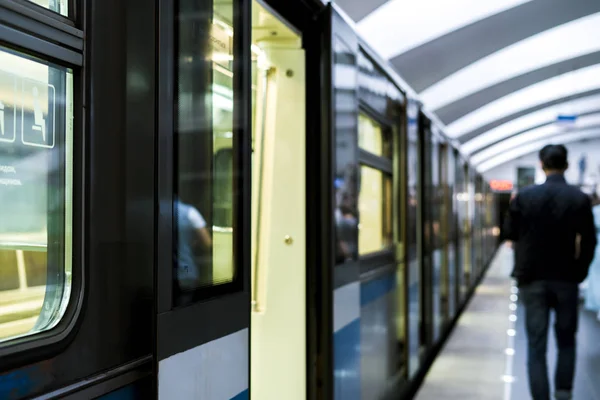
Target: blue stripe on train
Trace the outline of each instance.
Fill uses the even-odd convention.
[[[385,295],[394,289],[396,285],[396,274],[390,274],[381,278],[370,281],[365,283],[361,285],[360,293],[360,297],[361,307],[363,307],[369,303]]]
[[[360,367],[361,355],[360,351],[361,331],[360,318],[357,318],[334,333],[334,391],[336,400],[359,400],[361,397],[361,372]],[[396,275],[393,273],[388,275],[360,285],[360,308],[386,295],[396,288]],[[353,307],[353,304],[343,304],[342,307]]]
[[[0,374],[0,399],[4,399],[19,398],[25,396],[35,388],[35,387],[44,383],[42,374],[39,366],[33,366],[10,372],[4,374]]]
[[[357,319],[342,328],[334,334],[334,395],[336,400],[360,400],[361,396],[360,387],[360,319]]]
[[[249,398],[249,392],[248,390],[244,390],[244,391],[240,393],[231,399],[232,400],[248,400]]]

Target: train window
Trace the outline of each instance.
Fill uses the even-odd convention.
[[[391,138],[387,130],[382,129],[381,125],[361,112],[359,116],[358,140],[360,148],[373,154],[379,156],[390,158],[392,157],[392,147]]]
[[[50,10],[58,13],[62,15],[67,16],[69,11],[68,6],[69,0],[27,0],[42,7],[46,8]]]
[[[71,293],[72,271],[72,154],[73,83],[71,71],[63,68],[34,61],[9,50],[0,49],[0,201],[3,205],[0,209],[0,342],[45,331],[55,327],[64,314]]]
[[[175,144],[174,215],[174,288],[175,304],[182,305],[199,297],[198,289],[230,283],[234,280],[233,241],[235,226],[233,219],[235,203],[233,158],[234,150],[234,116],[233,61],[234,57],[233,2],[217,1],[205,7],[195,2],[179,1],[177,7],[176,29],[177,53],[174,135]]]
[[[215,154],[214,167],[214,179],[215,183],[214,200],[214,229],[219,228],[229,228],[233,226],[233,152],[230,148],[218,150]]]
[[[359,254],[362,255],[388,249],[392,244],[393,236],[391,220],[392,220],[392,182],[391,177],[379,170],[366,166],[361,166],[360,170],[359,213]]]
[[[385,175],[384,174],[383,181],[383,229],[384,247],[388,247],[392,245],[393,239],[393,185],[391,176]]]

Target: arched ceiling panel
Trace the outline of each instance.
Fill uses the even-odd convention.
[[[457,138],[469,132],[499,119],[518,112],[523,109],[533,107],[543,103],[559,99],[579,93],[600,88],[600,65],[595,65],[573,72],[564,74],[535,84],[506,96],[484,106],[448,125],[446,132],[451,138]]]
[[[591,66],[596,64],[600,64],[600,50],[586,55],[571,59],[525,73],[521,75],[488,87],[441,108],[436,110],[436,114],[445,124],[449,124],[477,109],[483,106],[512,93],[537,83],[565,73],[565,71],[573,71]]]
[[[417,1],[397,0],[389,0],[364,18],[357,25],[360,33],[364,36],[371,46],[385,58],[390,58],[424,44],[432,40],[478,21],[519,5],[526,3],[532,0],[456,0],[452,1],[442,0],[421,0]]]
[[[503,153],[510,152],[517,148],[530,142],[545,138],[549,138],[570,132],[574,132],[593,127],[600,128],[600,114],[594,114],[582,118],[574,126],[562,126],[558,124],[547,125],[527,132],[502,141],[495,145],[473,155],[470,160],[474,165],[478,165],[487,160]]]
[[[464,143],[461,147],[463,154],[470,155],[480,150],[497,142],[518,134],[546,125],[555,123],[559,115],[569,115],[582,116],[589,113],[600,112],[600,95],[594,95],[583,98],[547,107],[532,113],[521,116],[479,135]]]
[[[361,20],[365,17],[370,14],[377,9],[382,5],[388,2],[390,0],[370,0],[366,1],[362,0],[335,0],[334,3],[341,7],[344,11],[353,21],[357,22]]]
[[[552,123],[559,114],[575,114],[580,116],[579,126],[600,110],[600,105],[593,104],[600,98],[600,41],[596,40],[600,35],[600,0],[421,0],[339,0],[335,2],[358,23],[356,27],[366,41],[381,56],[388,59],[408,84],[418,92],[427,109],[435,111],[435,119],[447,125],[444,133],[466,146],[461,150],[484,163],[495,156],[494,149],[504,151],[532,140],[548,139],[548,135],[562,135],[564,128]],[[336,71],[340,87],[345,86],[347,71]],[[571,101],[597,95],[577,103]]]
[[[535,70],[596,52],[600,50],[600,41],[596,39],[600,36],[600,12],[592,15],[570,22],[546,31],[514,44],[476,62],[451,75],[435,84],[420,94],[421,99],[432,109],[436,111],[467,96],[486,88]],[[568,66],[559,73],[567,70]]]
[[[403,77],[417,92],[421,92],[436,83],[473,63],[513,44],[550,29],[600,11],[600,1],[594,0],[534,0],[506,10],[437,38],[392,58],[391,62]],[[390,29],[384,29],[380,26],[379,35],[386,35],[393,40],[399,38],[400,34],[397,29],[405,23],[402,11],[398,14],[385,16],[387,20],[393,20],[395,25]],[[362,32],[369,43],[376,48],[379,37],[370,31],[366,30]],[[383,54],[390,55],[394,53],[389,50]],[[456,2],[446,2],[451,5]]]
[[[468,133],[461,136],[458,141],[461,143],[465,143],[476,138],[480,135],[492,130],[511,121],[544,109],[547,108],[558,105],[565,104],[572,101],[598,95],[600,94],[600,88],[586,91],[561,98],[552,100],[532,107],[520,110],[514,113],[493,121],[473,130]]]
[[[600,137],[600,128],[576,132],[571,132],[556,136],[552,138],[547,138],[536,141],[520,147],[510,152],[503,153],[482,163],[476,167],[479,173],[483,173],[501,165],[528,154],[539,151],[545,145],[556,143],[566,144]]]

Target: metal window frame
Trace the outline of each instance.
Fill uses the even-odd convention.
[[[394,183],[394,175],[401,172],[398,171],[394,174],[393,151],[391,159],[384,156],[377,155],[363,149],[357,143],[358,153],[357,163],[360,175],[360,167],[365,166],[376,170],[382,173],[382,178],[389,177]],[[380,267],[385,267],[394,262],[394,244],[390,248],[371,253],[359,254],[360,272],[361,277],[365,274],[370,273]],[[368,118],[380,125],[382,131],[382,135],[388,135],[393,149],[398,138],[393,138],[393,123],[371,107],[359,95],[359,102],[357,115],[363,114]],[[396,189],[392,187],[392,195]],[[392,219],[394,214],[392,213]]]
[[[68,4],[68,11],[67,15],[60,14],[60,13],[49,8],[44,7],[36,3],[32,0],[0,0],[0,5],[9,4],[14,7],[25,7],[37,13],[42,14],[59,22],[74,26],[78,25],[79,18],[82,14],[80,11],[82,8],[80,3],[85,0],[67,0]]]
[[[0,24],[5,27],[9,27],[19,32],[26,33],[39,40],[38,42],[50,44],[72,51],[71,57],[75,57],[77,53],[81,54],[83,50],[84,38],[83,30],[77,28],[75,22],[63,16],[32,3],[27,0],[0,0]],[[56,47],[50,47],[46,49],[42,46],[41,51],[32,49],[48,57],[53,58],[76,65],[81,65],[81,63],[73,62],[60,55],[56,55]],[[7,39],[23,39],[13,35]],[[55,50],[54,52],[46,51],[48,50]]]
[[[72,278],[69,301],[65,313],[53,328],[0,343],[0,357],[3,361],[2,370],[7,370],[16,366],[47,358],[63,350],[74,338],[77,326],[81,323],[81,313],[85,296],[87,268],[85,247],[88,239],[85,235],[86,223],[85,214],[87,199],[85,188],[85,179],[87,172],[85,113],[86,83],[84,65],[84,30],[76,29],[73,22],[58,14],[23,0],[0,0],[0,45],[20,53],[24,57],[41,63],[70,69],[73,75],[73,130],[72,233]],[[76,0],[70,0],[74,5]]]

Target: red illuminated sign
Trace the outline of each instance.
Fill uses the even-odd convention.
[[[490,186],[492,190],[497,191],[511,191],[513,188],[513,184],[511,181],[505,180],[491,180],[490,182]]]

